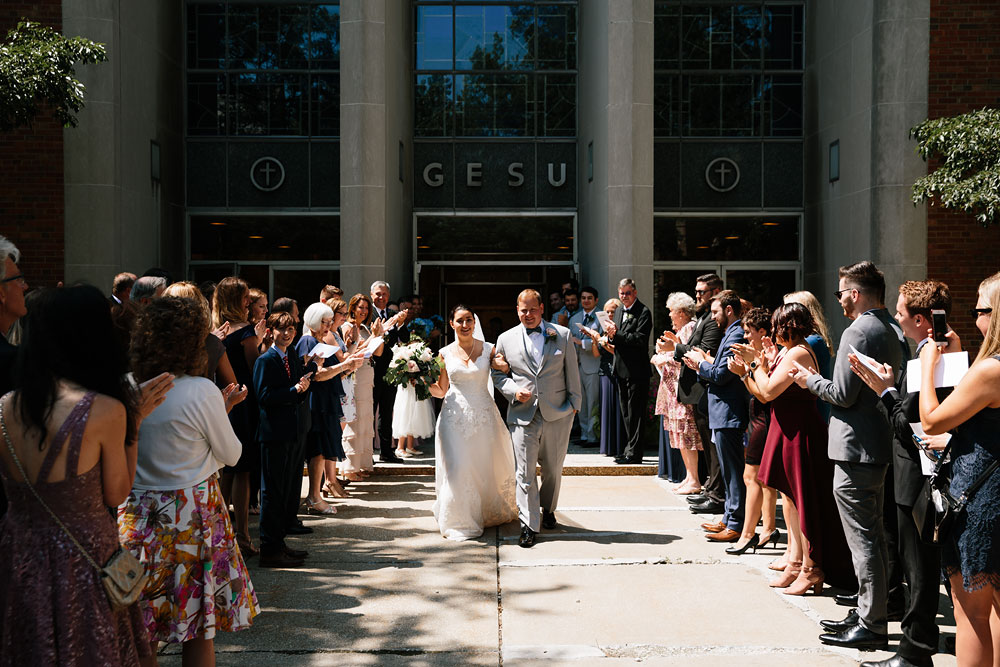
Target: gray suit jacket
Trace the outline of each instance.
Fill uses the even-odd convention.
[[[597,308],[595,307],[589,322],[584,323],[586,318],[585,312],[582,307],[569,319],[569,329],[572,336],[584,342],[584,347],[577,347],[578,359],[581,373],[590,375],[597,374],[600,369],[600,357],[594,357],[591,350],[592,342],[590,338],[583,334],[577,324],[582,324],[603,334],[603,329],[596,317]]]
[[[901,341],[902,333],[885,308],[868,311],[857,318],[844,332],[840,340],[831,381],[817,374],[809,378],[807,385],[811,392],[832,405],[829,433],[828,455],[831,460],[853,462],[887,464],[892,460],[892,428],[884,412],[878,408],[879,397],[857,376],[851,371],[848,357],[852,346],[881,363],[890,363],[898,378],[903,360]]]
[[[567,328],[542,321],[542,326],[546,337],[541,364],[536,364],[533,354],[529,350],[532,344],[521,324],[499,335],[495,350],[504,356],[511,368],[508,376],[493,369],[492,376],[494,384],[510,403],[507,415],[507,423],[513,425],[528,425],[539,409],[545,421],[559,420],[579,409],[582,401],[581,384],[575,346],[570,339],[570,333]],[[515,399],[516,392],[522,388],[531,388],[532,398],[523,404]],[[550,341],[549,331],[556,333],[554,339]]]

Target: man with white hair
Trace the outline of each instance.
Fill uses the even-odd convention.
[[[133,285],[130,294],[130,301],[138,306],[146,305],[153,299],[159,297],[167,287],[167,280],[159,276],[144,276],[137,279]]]
[[[25,294],[29,286],[17,265],[21,255],[18,249],[8,238],[0,236],[0,291],[0,345],[0,396],[14,388],[12,374],[16,348],[8,341],[7,337],[17,320],[26,315]],[[0,518],[6,513],[7,505],[6,496],[0,486]]]
[[[399,463],[403,460],[395,454],[392,442],[392,413],[396,392],[395,388],[386,383],[384,377],[392,357],[391,348],[399,342],[408,342],[410,335],[405,324],[412,316],[409,311],[401,311],[404,315],[386,329],[383,335],[386,352],[377,357],[371,357],[374,361],[374,374],[373,401],[377,413],[376,429],[378,434],[380,463]],[[386,322],[393,316],[387,311],[390,292],[390,285],[384,281],[375,281],[371,286],[370,295],[374,310],[373,317]]]

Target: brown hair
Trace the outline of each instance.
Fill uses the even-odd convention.
[[[723,290],[713,297],[713,301],[718,301],[723,310],[728,306],[732,308],[735,316],[740,317],[743,307],[741,298],[736,293],[734,290]]]
[[[326,304],[336,315],[336,311],[337,311],[343,308],[347,307],[347,303],[343,300],[338,297],[333,299],[326,302]]]
[[[925,281],[905,281],[899,288],[899,293],[903,296],[907,311],[911,317],[919,314],[930,320],[932,309],[941,309],[945,311],[947,316],[951,314],[952,301],[949,288],[945,283],[933,280]]]
[[[883,274],[872,261],[866,260],[851,265],[840,267],[838,274],[839,278],[844,279],[848,285],[861,292],[866,292],[871,296],[876,297],[880,303],[884,303],[885,293],[885,280]]]
[[[266,319],[267,327],[273,331],[284,329],[291,326],[295,326],[295,321],[291,314],[287,312],[272,313]]]
[[[335,298],[341,299],[344,293],[342,289],[333,285],[327,285],[322,288],[320,295],[320,302],[326,302]]]
[[[353,295],[348,306],[348,316],[351,321],[354,321],[358,304],[362,301],[366,302],[368,305],[368,318],[361,324],[367,324],[370,320],[374,310],[370,297],[361,293]]]
[[[771,322],[772,328],[772,336],[777,340],[791,341],[808,336],[815,330],[815,326],[812,315],[807,307],[797,302],[792,302],[779,306],[773,313]]]
[[[741,318],[744,325],[757,330],[764,330],[768,336],[772,331],[771,317],[771,313],[767,308],[761,307],[755,307],[746,311]]]
[[[189,298],[173,296],[164,296],[152,301],[139,311],[132,334],[130,354],[132,367],[138,382],[143,382],[164,372],[180,375],[201,376],[208,361],[204,343],[209,330],[209,323],[206,311],[201,304]]]
[[[112,293],[115,294],[124,290],[131,290],[132,287],[137,279],[136,275],[129,272],[123,272],[116,275],[113,281],[112,288]]]
[[[717,274],[713,273],[700,275],[696,279],[695,283],[704,283],[710,289],[721,289],[723,286],[723,281]]]
[[[530,298],[534,298],[541,307],[542,302],[540,293],[536,290],[529,288],[519,293],[516,303],[520,303]]]
[[[176,282],[167,287],[162,296],[170,296],[189,299],[196,302],[202,306],[205,312],[207,318],[211,316],[209,303],[203,294],[195,284],[191,282],[184,281],[182,282]]]
[[[247,283],[239,277],[226,277],[217,284],[212,305],[212,327],[217,328],[226,322],[239,323],[247,321],[248,312],[244,305],[244,300],[249,290]]]
[[[824,341],[831,355],[834,355],[834,346],[829,333],[829,329],[823,311],[822,307],[815,295],[808,291],[804,290],[789,293],[785,295],[783,299],[784,303],[799,303],[807,308],[813,317],[815,329],[814,330]]]

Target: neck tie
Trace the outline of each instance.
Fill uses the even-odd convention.
[[[526,331],[529,335],[532,333],[537,333],[541,334],[542,332],[542,328],[541,326],[537,326],[532,328],[527,328],[526,326]]]
[[[283,357],[284,366],[287,374],[290,379],[292,375],[291,373],[290,366],[287,355]]]

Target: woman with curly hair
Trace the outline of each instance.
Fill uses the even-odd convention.
[[[373,389],[374,385],[374,367],[369,363],[365,363],[355,372],[354,395],[354,419],[343,425],[342,441],[345,457],[339,464],[340,470],[349,481],[363,481],[366,472],[373,469],[374,431]],[[377,319],[371,330],[369,326],[372,311],[371,300],[367,295],[358,293],[353,296],[348,305],[348,321],[341,326],[340,332],[350,354],[363,349],[368,356],[377,357],[383,353],[384,344],[380,343],[372,350],[367,349],[368,338],[379,338],[382,334],[381,324]]]
[[[209,329],[206,315],[201,305],[186,298],[162,297],[146,305],[137,321],[131,349],[133,371],[139,382],[166,371],[177,376],[168,397],[143,423],[139,431],[136,474],[131,493],[118,512],[121,543],[146,564],[150,577],[143,593],[145,622],[155,649],[157,642],[182,643],[184,664],[213,664],[215,631],[234,631],[247,628],[258,611],[257,600],[222,497],[215,472],[222,466],[237,463],[243,449],[226,416],[224,396],[212,382],[201,376],[206,356],[202,342]]]

